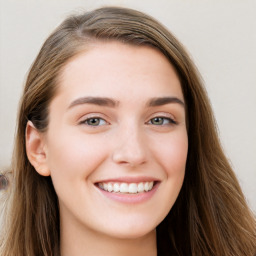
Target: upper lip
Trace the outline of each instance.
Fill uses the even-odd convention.
[[[123,177],[109,178],[100,180],[95,183],[101,183],[116,182],[131,183],[148,182],[154,181],[155,182],[160,180],[158,179],[153,177],[145,176],[132,177],[126,176],[127,177]]]

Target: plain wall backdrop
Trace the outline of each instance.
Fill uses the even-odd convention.
[[[0,172],[9,166],[12,152],[18,103],[27,72],[47,36],[67,15],[107,5],[115,5],[134,8],[145,12],[155,17],[173,32],[185,46],[198,67],[204,80],[215,114],[223,147],[237,175],[244,192],[252,209],[256,212],[256,62],[256,1],[252,0],[165,0],[133,0],[125,1],[119,0],[91,1],[79,0],[0,0]]]

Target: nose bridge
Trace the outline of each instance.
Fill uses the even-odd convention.
[[[142,127],[134,123],[129,122],[120,126],[115,140],[115,144],[113,154],[113,161],[120,164],[126,164],[132,166],[134,166],[142,164],[146,162],[147,154],[146,140],[145,140]]]

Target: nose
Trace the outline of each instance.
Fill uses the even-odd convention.
[[[147,151],[146,142],[144,137],[139,131],[134,129],[129,129],[127,126],[126,130],[124,127],[123,132],[118,133],[115,139],[115,146],[113,152],[112,159],[115,163],[125,165],[132,167],[140,166],[141,165],[147,162]]]

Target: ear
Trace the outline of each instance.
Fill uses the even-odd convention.
[[[26,132],[26,150],[27,156],[31,164],[40,175],[44,176],[48,176],[50,175],[50,171],[47,164],[47,157],[45,143],[45,138],[44,134],[40,132],[36,129],[31,121],[27,121]]]

